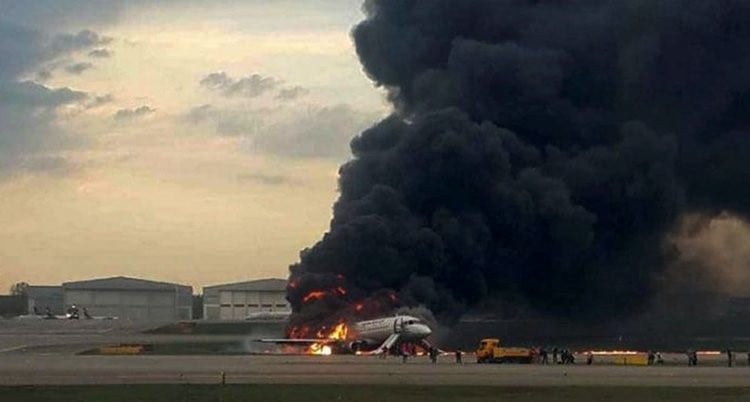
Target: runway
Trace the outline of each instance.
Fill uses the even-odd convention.
[[[6,355],[0,362],[0,385],[141,384],[214,384],[222,382],[222,372],[228,384],[352,384],[530,386],[660,386],[737,387],[750,385],[750,369],[746,367],[697,367],[677,366],[655,367],[629,367],[604,365],[582,366],[500,365],[457,364],[445,361],[433,366],[426,358],[418,358],[405,364],[394,358],[385,361],[372,357],[342,356],[104,356],[26,355]]]
[[[726,358],[719,354],[701,356],[701,367],[687,367],[684,353],[664,354],[666,365],[662,367],[627,367],[608,364],[605,357],[597,357],[594,365],[555,366],[529,365],[477,365],[471,355],[466,356],[464,365],[456,365],[451,356],[442,356],[438,365],[431,365],[426,357],[417,357],[404,364],[396,356],[384,360],[370,356],[297,356],[245,354],[253,349],[248,343],[254,336],[246,335],[163,335],[143,334],[145,326],[122,322],[30,322],[0,321],[0,385],[153,384],[216,384],[222,381],[239,384],[357,384],[426,385],[539,386],[692,386],[725,387],[747,386],[750,382],[750,368],[742,357],[738,356],[739,367],[728,368],[723,366]],[[234,346],[231,352],[223,355],[201,354],[118,356],[82,356],[77,353],[99,346],[123,343],[142,343],[171,346],[189,344],[196,345],[223,342]],[[579,362],[586,359],[579,355]]]
[[[145,331],[167,324],[159,322],[135,322],[123,320],[100,321],[80,320],[0,320],[0,354],[62,354],[73,355],[96,347],[124,343],[136,343],[151,344],[155,343],[216,342],[223,342],[243,345],[247,339],[262,337],[278,337],[282,334],[264,332],[268,329],[261,324],[257,334],[251,333],[239,335],[187,335],[173,334],[161,335],[145,333]]]

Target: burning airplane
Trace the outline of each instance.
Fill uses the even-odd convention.
[[[442,320],[451,321],[469,308],[490,301],[522,303],[543,315],[562,318],[608,320],[642,311],[662,285],[667,270],[680,269],[681,255],[671,241],[682,217],[695,213],[710,218],[724,211],[745,220],[750,214],[750,58],[748,54],[750,3],[743,1],[597,1],[365,0],[366,19],[352,30],[357,53],[369,78],[388,92],[394,113],[351,140],[353,159],[340,167],[340,197],[335,203],[329,231],[291,267],[288,294],[293,310],[287,335],[296,338],[339,336],[336,325],[388,315],[398,306],[426,306]],[[695,281],[688,286],[704,287],[709,281]]]
[[[293,332],[291,338],[275,339],[259,339],[258,342],[271,343],[283,345],[298,345],[305,346],[307,353],[317,355],[330,355],[335,350],[359,354],[378,354],[387,353],[394,346],[403,342],[421,345],[426,349],[430,347],[426,339],[432,332],[431,328],[418,318],[404,315],[400,316],[380,318],[357,322],[352,325],[350,331],[349,324],[342,322],[329,329],[324,326],[317,331],[314,338],[296,337],[301,333]]]

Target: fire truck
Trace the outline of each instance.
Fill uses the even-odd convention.
[[[501,347],[499,339],[495,338],[488,338],[480,341],[479,346],[476,352],[477,363],[515,363],[528,364],[534,361],[536,354],[534,349],[513,347]]]

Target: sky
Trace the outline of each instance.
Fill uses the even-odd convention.
[[[337,190],[337,167],[349,158],[349,139],[390,111],[383,93],[364,75],[350,39],[350,27],[363,18],[359,2],[348,0],[141,1],[77,0],[0,1],[0,234],[0,294],[19,281],[44,284],[120,275],[190,284],[199,291],[202,286],[267,277],[287,277],[288,265],[298,260],[299,251],[317,241],[328,227]]]

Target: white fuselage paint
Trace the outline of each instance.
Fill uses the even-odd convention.
[[[357,340],[366,342],[371,345],[381,344],[392,335],[397,334],[402,341],[415,342],[420,341],[428,337],[432,332],[430,328],[416,317],[408,316],[397,316],[364,321],[355,323],[352,329]]]

